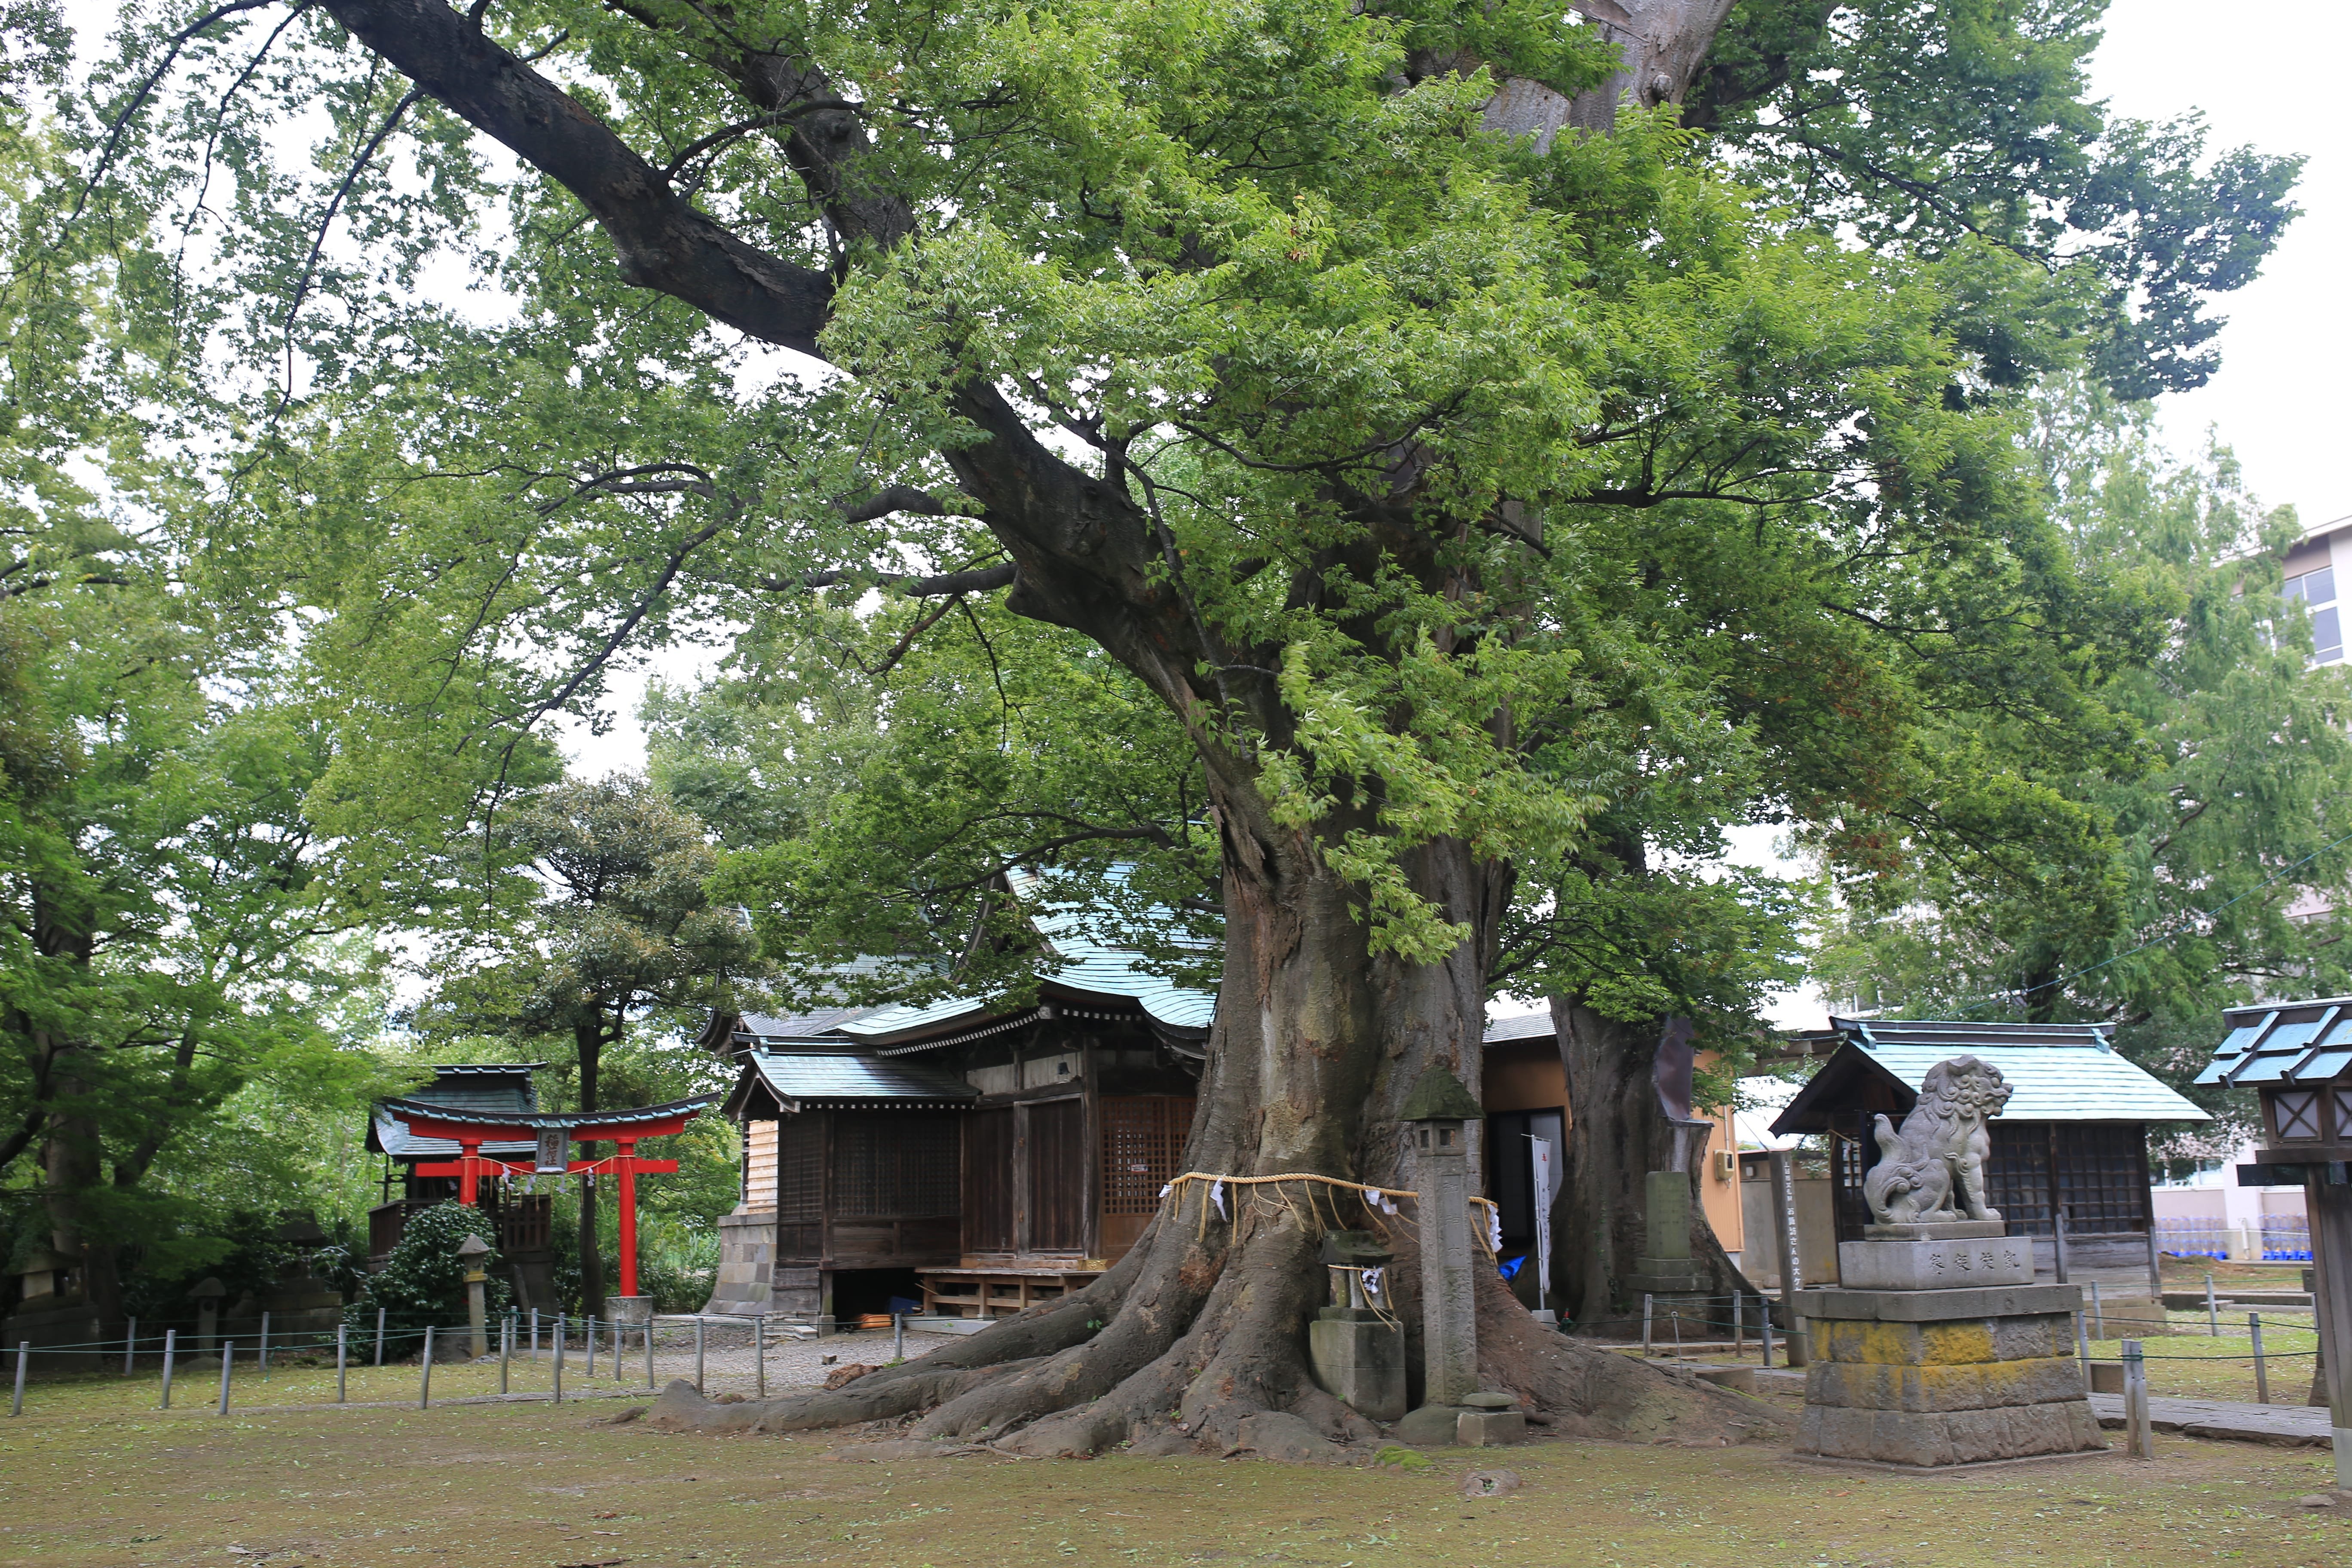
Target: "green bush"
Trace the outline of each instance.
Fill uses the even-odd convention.
[[[467,1237],[479,1235],[486,1243],[495,1244],[495,1229],[483,1211],[452,1202],[438,1205],[410,1216],[383,1269],[366,1277],[358,1299],[346,1310],[346,1321],[354,1334],[373,1332],[378,1310],[385,1312],[387,1326],[394,1331],[418,1329],[427,1324],[446,1325],[464,1321],[467,1310],[464,1264],[457,1250]],[[495,1250],[479,1260],[488,1277],[485,1302],[492,1321],[505,1310],[512,1296]]]

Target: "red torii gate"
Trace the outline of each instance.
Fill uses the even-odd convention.
[[[612,1173],[617,1174],[621,1297],[636,1297],[635,1179],[638,1174],[676,1173],[676,1160],[642,1158],[635,1152],[639,1139],[674,1134],[720,1098],[713,1094],[659,1106],[605,1111],[558,1112],[473,1111],[408,1099],[387,1100],[383,1107],[417,1136],[452,1141],[460,1147],[457,1160],[422,1163],[413,1167],[416,1175],[458,1177],[460,1204],[477,1207],[483,1175]],[[484,1143],[538,1142],[539,1159],[530,1163],[509,1162],[479,1153]],[[614,1141],[618,1152],[602,1161],[574,1160],[568,1153],[572,1142]]]

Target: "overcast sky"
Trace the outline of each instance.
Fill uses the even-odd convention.
[[[2352,12],[2338,0],[2270,0],[2259,5],[2190,4],[2184,0],[2116,0],[2095,66],[2095,84],[2118,114],[2160,120],[2194,108],[2206,113],[2214,147],[2252,144],[2268,153],[2301,153],[2309,158],[2297,195],[2305,214],[2288,229],[2262,277],[2223,304],[2231,323],[2219,336],[2222,367],[2206,387],[2163,400],[2162,417],[2168,441],[2178,450],[2193,450],[2211,426],[2242,458],[2250,488],[2268,504],[2293,503],[2307,528],[2352,514],[2352,487],[2343,466],[2344,369],[2352,353],[2352,305],[2345,288],[2346,257],[2352,252],[2352,168],[2338,100],[2287,64],[2332,58],[2352,34]]]

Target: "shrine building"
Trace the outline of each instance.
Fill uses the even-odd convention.
[[[1129,1250],[1158,1208],[1160,1187],[1181,1172],[1214,998],[1147,973],[1138,954],[1098,944],[1049,917],[1038,922],[1062,963],[1030,1005],[1004,1009],[962,999],[921,1005],[831,1009],[792,1016],[715,1015],[703,1035],[704,1047],[739,1065],[724,1110],[744,1131],[742,1203],[722,1221],[722,1263],[708,1312],[782,1312],[835,1321],[897,1310],[987,1321],[1083,1286]]]
[[[1793,1044],[1826,1060],[1770,1126],[1775,1134],[1822,1133],[1828,1145],[1835,1240],[1859,1240],[1869,1219],[1863,1181],[1879,1157],[1872,1122],[1881,1113],[1897,1127],[1914,1105],[1927,1070],[1948,1058],[1970,1054],[1998,1068],[2013,1093],[1990,1127],[1987,1204],[2000,1213],[2011,1236],[2034,1237],[2038,1267],[2045,1276],[2057,1272],[2056,1238],[2062,1215],[2068,1254],[2074,1268],[2147,1268],[2154,1233],[2147,1130],[2150,1123],[2209,1121],[2207,1113],[2114,1049],[2110,1023],[2026,1024],[1832,1018],[1829,1028],[1797,1037]]]

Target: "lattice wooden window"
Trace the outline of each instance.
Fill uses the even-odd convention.
[[[2060,1199],[2065,1208],[2069,1233],[2115,1233],[2143,1229],[2147,1215],[2149,1174],[2141,1129],[2137,1124],[2062,1123],[2057,1130]]]
[[[822,1219],[824,1151],[824,1131],[821,1118],[814,1115],[791,1115],[779,1119],[776,1156],[776,1200],[779,1223],[814,1222]]]
[[[2050,1202],[2049,1130],[2046,1124],[2005,1124],[1996,1121],[1990,1129],[1992,1149],[1988,1161],[1987,1205],[2001,1213],[2009,1234],[2045,1236],[2053,1234]]]
[[[2271,1095],[2277,1136],[2283,1140],[2311,1140],[2320,1137],[2319,1091],[2311,1089],[2276,1091]]]
[[[845,1113],[836,1117],[835,1156],[835,1213],[843,1217],[933,1217],[958,1214],[960,1191],[960,1144],[958,1119],[951,1114],[895,1113],[867,1115]]]
[[[1158,1208],[1160,1189],[1181,1172],[1180,1163],[1196,1105],[1194,1098],[1170,1096],[1105,1097],[1099,1102],[1102,1172],[1102,1212],[1106,1215],[1149,1215]]]

